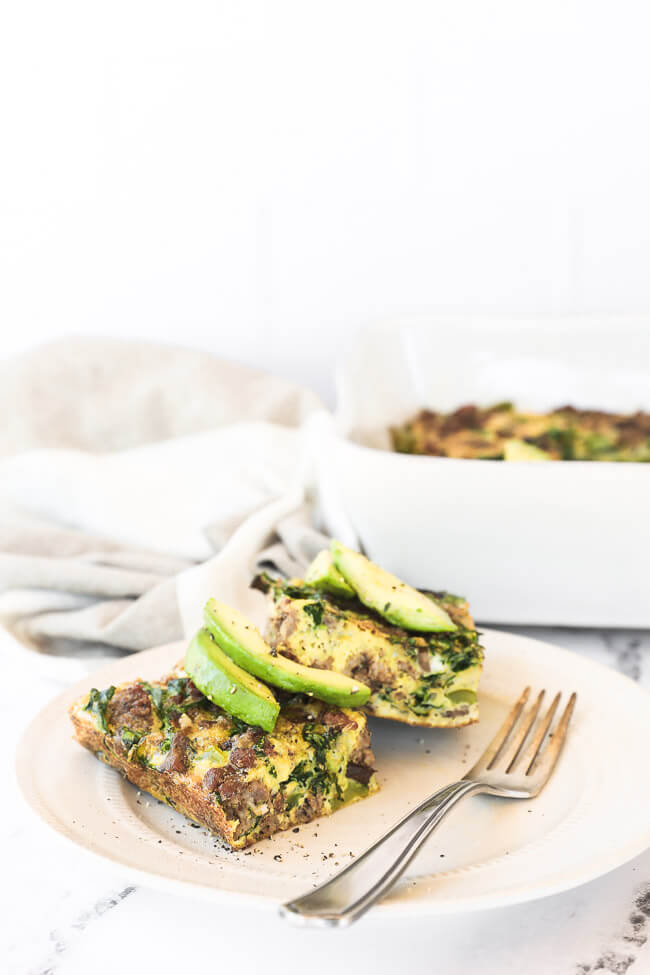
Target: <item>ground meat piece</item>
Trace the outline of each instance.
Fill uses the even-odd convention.
[[[341,613],[338,608],[327,603],[324,603],[324,608],[320,626],[329,632],[336,629],[340,622],[341,618]],[[310,666],[317,666],[313,662]],[[331,656],[329,659],[332,660]]]
[[[241,790],[241,781],[234,771],[230,771],[230,773],[224,777],[217,790],[222,799],[226,800],[231,799]]]
[[[357,724],[351,718],[341,711],[327,710],[320,715],[320,721],[325,725],[341,730],[347,727],[356,728]]]
[[[294,820],[297,824],[310,821],[320,815],[323,804],[323,798],[319,795],[312,795],[307,797],[303,803],[296,812]]]
[[[429,438],[424,441],[423,450],[426,454],[433,456],[445,456],[445,450],[441,443],[438,439]]]
[[[351,762],[347,764],[346,773],[347,777],[367,786],[371,777],[375,770],[369,767]]]
[[[438,413],[426,408],[422,409],[418,415],[418,419],[426,424],[430,424],[436,422],[438,418]]]
[[[366,727],[360,736],[356,746],[350,755],[349,762],[356,765],[372,767],[374,763],[374,756],[370,746],[370,730]]]
[[[444,421],[442,428],[442,434],[449,434],[464,429],[475,429],[480,427],[480,411],[476,405],[466,405],[458,409],[447,417]]]
[[[305,722],[305,711],[297,705],[290,705],[282,708],[281,716],[286,720],[293,724],[301,724]]]
[[[461,716],[467,714],[469,710],[469,706],[465,705],[460,707],[448,710],[442,711],[441,713],[444,718],[453,718]]]
[[[150,696],[141,684],[134,683],[116,690],[107,707],[106,716],[107,725],[119,733],[123,727],[141,735],[150,730],[153,724],[152,707]]]
[[[383,686],[391,686],[394,681],[394,677],[391,672],[381,660],[369,654],[361,653],[357,659],[351,662],[347,669],[349,676],[354,678],[376,690]],[[361,627],[363,630],[363,623]]]
[[[260,805],[269,799],[269,789],[260,781],[255,779],[246,785],[245,794],[248,800],[256,805]]]
[[[322,659],[323,660],[314,661],[308,665],[312,668],[316,670],[333,670],[333,659],[332,655],[327,657]]]
[[[619,428],[618,443],[619,447],[633,447],[641,444],[645,442],[648,432],[637,426],[625,426],[621,425]]]
[[[276,646],[278,653],[282,656],[297,663],[300,662],[298,658],[294,653],[284,646]]]
[[[224,779],[233,774],[226,766],[212,767],[204,774],[202,781],[202,786],[205,791],[213,793],[218,791]]]
[[[231,726],[231,722],[229,717],[225,715],[219,715],[214,718],[199,718],[196,722],[197,727],[201,729],[206,729],[215,726],[221,727],[224,731],[229,731]]]
[[[192,717],[185,711],[180,712],[171,710],[167,712],[167,720],[174,729],[179,729],[182,731],[186,731],[191,728],[193,724]],[[204,724],[199,724],[198,727],[204,727]]]
[[[258,830],[258,836],[263,837],[277,829],[277,814],[278,810],[267,787],[257,780],[246,782],[240,780],[238,788],[228,800],[223,803],[223,808],[227,818],[236,818],[239,824],[237,828],[238,835],[243,835],[254,827]]]
[[[244,748],[251,748],[257,746],[263,737],[264,733],[261,729],[255,726],[250,726],[243,732],[237,735],[232,736],[233,747]]]
[[[370,685],[370,661],[367,655],[363,654],[355,660],[346,668],[348,675],[361,682]]]
[[[237,828],[238,835],[244,834],[257,823],[259,826],[259,816],[268,817],[268,827],[277,822],[276,812],[269,790],[265,784],[256,779],[248,781],[230,770],[225,776],[217,788],[224,812],[228,819],[236,819],[239,824]],[[267,823],[262,823],[262,830],[266,829]]]
[[[278,620],[277,629],[277,637],[280,642],[284,642],[287,641],[295,630],[297,625],[296,613],[292,611],[290,612],[281,614]]]
[[[232,750],[230,755],[229,764],[239,769],[247,769],[251,768],[256,764],[257,758],[253,748],[247,748],[237,747]]]
[[[186,735],[180,732],[173,735],[169,752],[161,766],[161,771],[183,773],[187,770],[188,762],[188,752],[190,748],[190,742]]]
[[[221,743],[220,747],[224,750],[246,750],[254,749],[257,755],[261,750],[266,754],[273,754],[274,750],[271,744],[265,739],[264,732],[259,727],[251,726],[245,731],[241,733],[233,735],[225,741]]]
[[[170,695],[168,700],[171,704],[186,705],[193,701],[198,702],[203,700],[204,696],[192,681],[188,679],[183,688],[180,692],[174,695]]]
[[[296,628],[298,611],[289,599],[283,598],[276,605],[275,612],[267,624],[265,635],[267,642],[271,645],[273,654],[281,653],[283,647]]]

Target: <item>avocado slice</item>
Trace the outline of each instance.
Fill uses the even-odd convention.
[[[352,598],[355,594],[354,590],[347,582],[335,566],[329,549],[324,549],[317,555],[308,568],[305,574],[304,581],[323,591],[346,598]]]
[[[204,619],[209,630],[223,651],[237,664],[252,674],[273,685],[294,693],[304,693],[337,706],[350,707],[362,707],[367,701],[371,692],[369,686],[340,674],[326,670],[308,667],[274,653],[264,640],[256,627],[240,612],[214,599],[209,599],[204,609]]]
[[[525,441],[517,439],[508,439],[504,445],[504,461],[522,461],[527,462],[548,461],[552,459],[550,455],[545,451]]]
[[[261,727],[264,731],[273,732],[280,707],[271,690],[237,665],[219,646],[208,629],[202,628],[194,636],[187,649],[185,659],[185,669],[198,689],[211,701],[248,724]]]
[[[354,589],[362,603],[374,610],[389,622],[406,629],[424,632],[453,631],[458,629],[446,612],[431,599],[373,563],[364,556],[333,539],[330,549],[335,566]]]
[[[447,695],[448,700],[455,704],[464,704],[462,703],[474,704],[477,700],[477,693],[475,690],[467,689],[459,689],[459,690],[448,692]]]

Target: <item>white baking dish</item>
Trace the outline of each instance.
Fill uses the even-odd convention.
[[[627,411],[650,407],[650,322],[594,319],[501,322],[439,318],[364,330],[355,341],[339,371],[339,404],[324,456],[324,515],[329,531],[359,542],[370,557],[419,587],[444,588],[467,596],[477,619],[486,622],[639,627],[650,626],[650,465],[589,462],[512,463],[400,455],[390,450],[386,427],[407,418],[423,405],[447,411],[467,402],[489,403],[509,399],[523,408],[546,410],[562,404]]]

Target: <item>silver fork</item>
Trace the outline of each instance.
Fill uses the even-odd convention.
[[[550,778],[564,743],[577,696],[572,694],[555,728],[549,733],[561,696],[556,694],[547,712],[537,721],[545,691],[541,691],[531,707],[525,710],[531,689],[526,687],[495,736],[474,766],[463,779],[439,790],[406,815],[381,838],[339,873],[309,893],[282,906],[279,913],[294,923],[315,926],[346,926],[357,920],[392,888],[423,844],[453,807],[464,798],[480,793],[515,799],[536,798]]]

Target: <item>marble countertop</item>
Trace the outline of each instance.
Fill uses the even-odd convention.
[[[9,975],[102,975],[118,968],[123,973],[170,971],[191,965],[193,970],[224,969],[239,975],[285,973],[296,958],[309,975],[356,970],[378,973],[416,971],[461,975],[474,970],[484,975],[587,975],[591,973],[650,973],[650,851],[604,877],[564,894],[513,907],[455,916],[377,921],[371,914],[354,928],[340,931],[293,930],[270,913],[220,907],[136,885],[127,871],[117,871],[70,845],[41,825],[25,807],[13,781],[12,758],[4,778],[4,799],[0,806],[3,875],[0,935],[0,971]],[[55,666],[44,669],[37,656],[0,641],[9,704],[0,717],[3,745],[10,756],[28,720],[63,687]],[[553,642],[617,669],[650,689],[650,631],[581,630],[512,627],[507,629]]]

